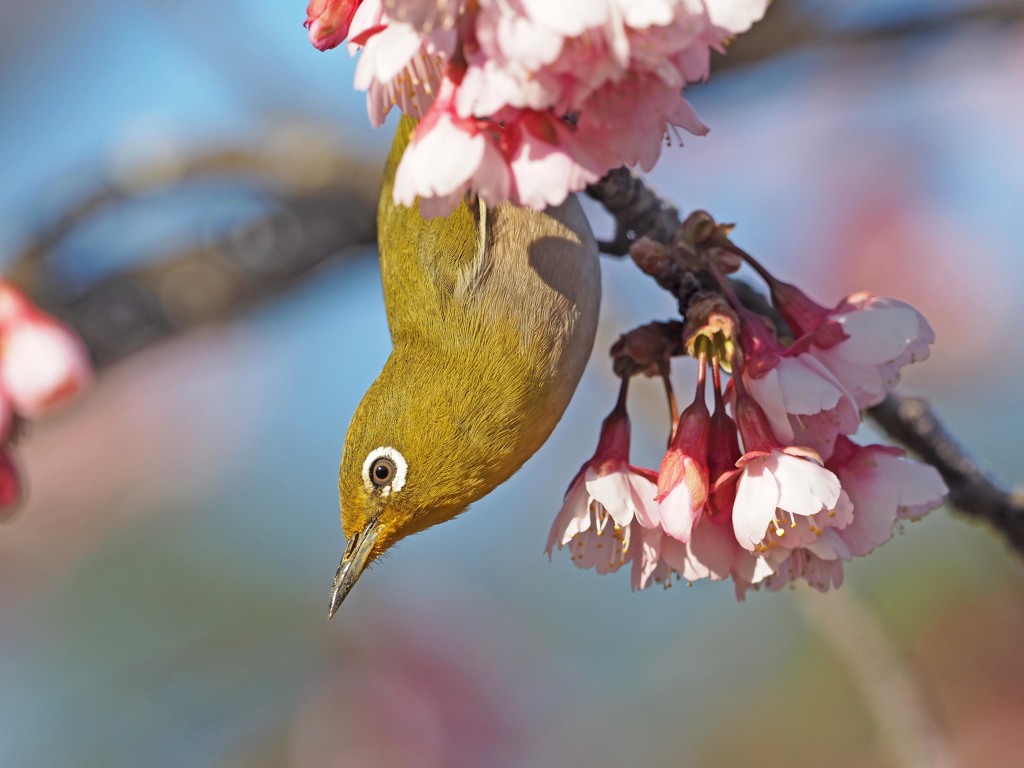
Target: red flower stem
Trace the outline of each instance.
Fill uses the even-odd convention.
[[[756,259],[750,254],[741,248],[732,243],[728,238],[722,238],[722,241],[715,240],[716,245],[735,254],[741,258],[761,276],[763,280],[771,286],[776,282],[776,278]]]
[[[628,375],[622,377],[619,392],[614,410],[624,412],[625,414],[627,397],[630,378]]]
[[[722,294],[740,317],[742,319],[753,313],[745,306],[727,279],[721,272],[715,263],[713,259],[709,258],[705,260],[708,271],[714,278],[717,283]]]
[[[711,355],[711,362],[714,386],[715,410],[718,411],[724,407],[723,390],[721,378],[720,362],[718,354]]]
[[[706,395],[706,370],[708,363],[708,347],[710,342],[707,338],[702,336],[696,340],[697,361],[698,367],[695,400],[704,400]]]

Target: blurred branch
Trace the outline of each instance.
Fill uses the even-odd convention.
[[[234,149],[204,153],[176,163],[156,163],[134,170],[129,179],[106,179],[37,233],[13,263],[9,276],[43,308],[64,320],[81,335],[98,366],[103,366],[160,339],[201,324],[221,322],[294,287],[314,269],[337,258],[352,255],[375,243],[377,168],[364,167],[304,140],[287,146],[248,151]],[[210,240],[121,271],[79,289],[76,280],[58,268],[51,257],[55,249],[82,224],[107,211],[157,191],[169,191],[196,180],[240,179],[267,194],[269,212]]]
[[[890,23],[849,28],[836,28],[822,15],[809,12],[806,5],[785,0],[775,0],[762,21],[730,44],[726,55],[716,55],[713,70],[717,72],[747,67],[810,47],[848,48],[899,43],[985,24],[997,29],[1024,22],[1024,3],[1019,0],[997,0],[987,3],[966,3],[958,7],[945,9]]]
[[[809,590],[798,590],[798,601],[807,622],[816,629],[838,657],[862,698],[866,712],[873,722],[881,741],[894,764],[908,768],[952,768],[959,763],[928,698],[927,689],[867,605],[858,597],[855,589],[847,587],[831,592],[826,598]]]
[[[951,504],[966,516],[986,521],[998,531],[1018,553],[1024,554],[1024,492],[1011,492],[985,474],[959,446],[943,426],[932,408],[923,399],[890,394],[885,401],[867,412],[885,432],[917,454],[926,462],[936,467],[949,487]],[[616,221],[616,237],[608,246],[615,255],[624,254],[638,237],[646,236],[667,244],[682,226],[677,209],[665,202],[636,174],[623,167],[612,171],[599,182],[587,188],[586,194],[601,203]]]

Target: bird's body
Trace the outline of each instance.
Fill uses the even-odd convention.
[[[363,568],[399,539],[455,516],[510,477],[545,442],[566,408],[591,352],[598,314],[600,286],[597,246],[576,198],[542,212],[505,204],[490,209],[482,203],[462,204],[448,217],[423,220],[416,206],[407,209],[393,202],[391,184],[414,122],[402,120],[387,165],[378,216],[381,273],[394,351],[355,412],[346,438],[339,475],[342,522],[349,544],[335,580],[331,609],[332,615]]]

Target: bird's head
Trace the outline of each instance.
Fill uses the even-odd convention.
[[[477,425],[476,413],[452,404],[450,389],[436,378],[410,375],[420,368],[416,360],[398,359],[394,353],[377,380],[373,383],[354,414],[345,441],[339,471],[339,490],[342,524],[347,542],[332,588],[329,615],[333,615],[366,567],[402,538],[455,517],[497,484],[499,467],[479,458],[490,451],[478,443],[482,436],[472,426],[467,434],[466,425]]]

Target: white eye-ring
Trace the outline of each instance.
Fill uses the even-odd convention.
[[[392,492],[398,492],[404,487],[408,466],[406,461],[399,451],[389,446],[375,448],[369,453],[363,464],[362,475],[365,487],[368,492],[379,490],[383,496],[387,496]]]

